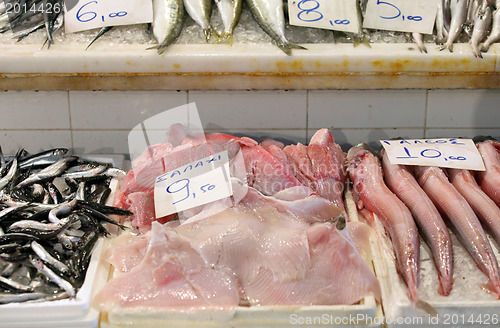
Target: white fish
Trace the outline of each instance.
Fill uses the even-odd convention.
[[[218,42],[224,40],[228,40],[231,45],[232,43],[233,31],[239,20],[241,15],[243,0],[214,0],[217,6],[223,22],[224,28],[223,33],[219,36],[215,42]]]
[[[500,40],[500,8],[497,8],[493,14],[493,20],[490,34],[489,35],[486,40],[482,46],[482,50],[483,52],[487,52],[492,44]]]
[[[162,54],[170,44],[174,42],[181,33],[184,21],[184,6],[182,0],[153,0],[153,19],[152,28],[154,36],[159,43],[159,45],[153,48],[157,49],[159,54]]]
[[[453,44],[463,30],[463,26],[467,18],[469,0],[452,0],[457,3],[451,6],[451,21],[449,31],[448,38],[446,42],[440,49],[441,50],[446,49],[453,50]]]
[[[489,6],[485,8],[484,7],[484,11],[485,12],[481,13],[481,8],[478,9],[474,17],[474,26],[471,38],[469,42],[472,48],[473,53],[477,57],[482,58],[481,50],[479,46],[480,42],[481,42],[486,38],[487,34],[492,22],[492,10]]]
[[[209,42],[210,38],[213,34],[217,34],[211,25],[210,21],[212,9],[212,0],[184,0],[184,6],[189,15],[203,30],[204,35],[207,42]]]

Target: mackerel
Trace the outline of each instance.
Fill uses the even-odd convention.
[[[157,49],[158,53],[161,54],[165,52],[169,45],[173,43],[181,33],[184,22],[184,7],[183,0],[153,0],[153,15],[152,30],[154,36],[159,43],[157,46],[147,49]]]
[[[232,43],[233,33],[234,29],[238,22],[240,18],[242,9],[243,0],[214,0],[217,6],[224,26],[224,30],[222,34],[217,38],[216,43],[224,40],[228,40],[231,45]]]

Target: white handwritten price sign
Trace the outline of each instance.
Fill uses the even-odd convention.
[[[228,153],[227,150],[211,156],[206,157],[166,173],[156,178],[154,191],[155,213],[157,218],[176,213],[198,206],[206,204],[226,197],[230,197],[233,193],[230,178]]]
[[[65,14],[64,19],[66,32],[70,33],[107,26],[129,25],[152,22],[153,18],[152,0],[120,0],[116,1],[110,0],[65,0]]]
[[[427,34],[432,34],[437,11],[438,0],[383,0],[368,0],[363,23],[363,27],[368,28],[397,31],[410,32],[415,32]]]
[[[359,32],[361,22],[358,13],[358,9],[357,0],[344,0],[340,1],[324,0],[289,0],[288,3],[290,24],[300,26],[312,27],[326,29],[336,30],[355,33]]]
[[[482,159],[474,143],[471,139],[459,139],[452,138],[448,139],[434,139],[390,140],[379,140],[386,151],[391,164],[417,165],[424,166],[433,166],[484,171],[485,167]]]

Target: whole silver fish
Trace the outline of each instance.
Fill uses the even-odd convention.
[[[474,18],[474,25],[472,34],[471,38],[469,42],[472,48],[473,54],[474,52],[475,57],[482,58],[481,50],[479,46],[480,42],[482,42],[486,37],[492,22],[492,8],[488,6],[483,9],[479,8],[476,12]],[[485,11],[482,14],[481,11],[483,10]]]
[[[30,263],[42,274],[46,277],[52,282],[56,284],[61,288],[66,291],[69,297],[74,297],[76,294],[75,288],[69,282],[65,280],[55,273],[49,268],[39,259],[34,257],[30,257]]]
[[[215,42],[218,42],[226,40],[231,44],[232,44],[233,33],[234,29],[238,22],[240,18],[242,9],[243,0],[214,0],[217,6],[224,26],[224,30]]]
[[[55,163],[47,167],[36,173],[31,174],[30,176],[21,182],[16,186],[16,190],[33,184],[42,181],[55,177],[61,174],[68,167],[69,163],[78,159],[78,157],[74,156],[67,156],[69,157],[64,157],[59,160]]]
[[[44,298],[48,296],[48,294],[38,292],[34,293],[26,292],[28,293],[0,293],[0,304],[15,303],[25,302],[27,301],[38,300]]]
[[[500,8],[497,8],[493,14],[491,32],[482,46],[482,50],[483,52],[487,52],[492,44],[500,40]]]
[[[99,165],[99,166],[84,170],[68,172],[62,174],[61,177],[66,178],[78,179],[95,177],[96,176],[106,171],[109,165],[105,164],[103,165]]]
[[[476,215],[470,206],[464,198],[454,187],[449,181],[442,169],[438,167],[415,166],[414,169],[417,180],[429,197],[440,211],[444,213],[458,233],[458,237],[473,259],[480,270],[490,279],[494,290],[500,298],[500,278],[498,264],[488,239]]]
[[[184,6],[187,12],[192,19],[202,28],[206,41],[209,42],[212,35],[216,33],[211,24],[210,21],[212,10],[212,0],[184,0]]]
[[[64,222],[57,217],[60,215],[64,215],[70,213],[71,211],[76,205],[78,201],[77,199],[72,199],[74,200],[60,204],[59,204],[54,208],[50,210],[48,217],[49,221],[53,223],[64,224]]]
[[[29,292],[33,291],[33,288],[32,287],[21,284],[13,280],[0,276],[0,285],[7,287],[9,289],[11,289],[20,292]]]
[[[448,38],[446,42],[443,46],[439,48],[440,50],[449,49],[451,52],[453,49],[453,44],[463,30],[463,26],[467,18],[468,8],[468,4],[469,0],[451,0],[457,3],[453,6],[451,6],[452,10],[451,15],[451,20],[449,30]]]
[[[4,189],[6,185],[10,182],[15,175],[18,169],[18,161],[17,157],[13,159],[10,167],[9,170],[5,176],[0,179],[0,190]]]
[[[246,0],[252,14],[263,30],[276,42],[278,46],[286,55],[291,55],[291,49],[307,49],[303,47],[287,40],[285,34],[285,21],[282,0]]]
[[[413,40],[414,40],[417,45],[417,46],[421,52],[427,53],[427,49],[426,48],[423,40],[423,36],[421,33],[413,32],[412,35]]]
[[[39,258],[46,263],[50,265],[61,273],[66,274],[70,273],[70,269],[63,263],[56,259],[43,248],[40,244],[35,241],[32,241],[31,246],[32,249]]]
[[[444,16],[443,3],[442,1],[438,1],[436,20],[435,26],[437,35],[437,43],[443,43],[445,39],[445,37],[447,37],[448,32],[445,27],[444,20]]]
[[[156,49],[160,55],[165,52],[169,45],[173,43],[181,33],[184,22],[184,7],[183,0],[153,0],[153,15],[152,30],[154,36],[159,43],[157,46],[151,48]]]
[[[408,207],[423,233],[425,240],[430,247],[438,274],[440,284],[439,291],[440,295],[448,296],[451,292],[453,281],[453,257],[452,242],[446,225],[438,211],[430,199],[415,179],[409,167],[404,165],[395,165],[391,164],[386,152],[381,150],[384,178],[387,185]]]

